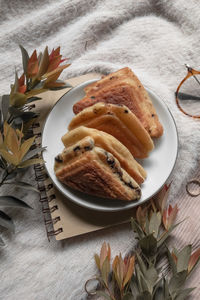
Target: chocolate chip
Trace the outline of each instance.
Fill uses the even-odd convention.
[[[126,109],[125,108],[124,113],[128,113],[128,110]]]
[[[95,96],[92,96],[89,98],[94,99],[95,99]]]
[[[61,163],[63,162],[62,157],[59,155],[58,154],[55,158],[55,161]]]
[[[80,150],[81,149],[80,146],[76,146],[73,150],[74,152]]]
[[[115,160],[111,158],[107,157],[107,163],[112,167],[114,167],[115,163]]]
[[[150,115],[153,117],[156,115],[154,114]]]
[[[85,146],[84,149],[86,151],[88,151],[92,149],[91,146]]]

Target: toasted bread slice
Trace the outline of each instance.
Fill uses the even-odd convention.
[[[110,152],[113,156],[117,158],[120,163],[122,167],[134,180],[140,184],[144,181],[146,177],[146,173],[143,167],[134,159],[132,155],[126,147],[114,137],[102,131],[96,129],[88,128],[84,126],[80,126],[68,132],[62,137],[62,141],[65,147],[67,148],[77,143],[84,138],[89,136],[94,140],[95,146],[101,147],[108,152]],[[74,146],[74,151],[76,151],[78,147]]]
[[[142,84],[133,72],[128,68],[124,68],[116,72],[112,73],[98,81],[92,84],[85,88],[86,96],[78,102],[74,104],[73,109],[74,113],[77,114],[85,108],[89,106],[93,105],[98,102],[102,102],[114,104],[122,104],[126,106],[136,115],[150,135],[152,137],[160,137],[163,133],[163,128],[159,120],[158,116],[150,98],[148,94]]]
[[[127,201],[131,201],[138,200],[141,196],[141,190],[137,183],[121,167],[119,161],[110,153],[101,148],[93,146],[95,145],[88,139],[78,143],[78,150],[74,152],[73,146],[66,149],[56,158],[55,169],[55,174],[60,181],[69,187],[84,193],[105,198],[117,199]]]
[[[86,108],[74,117],[69,124],[68,129],[71,130],[77,127],[82,125],[88,127],[93,128],[109,133],[117,139],[126,146],[133,156],[137,158],[144,158],[148,156],[148,154],[154,147],[152,139],[139,120],[126,106],[122,105],[116,105],[99,102],[90,107]]]

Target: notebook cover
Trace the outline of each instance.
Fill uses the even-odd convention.
[[[81,207],[74,203],[59,192],[53,185],[45,170],[45,166],[37,165],[35,167],[36,177],[38,182],[38,186],[41,195],[40,200],[42,204],[42,209],[44,216],[44,220],[48,236],[55,235],[56,239],[60,240],[83,234],[98,230],[117,224],[129,221],[130,217],[134,215],[134,209],[126,210],[128,211],[109,213],[111,212],[100,212]],[[41,143],[41,136],[45,120],[54,105],[60,98],[63,95],[71,89],[65,89],[58,91],[51,91],[41,94],[42,100],[35,102],[35,111],[41,113],[35,126],[34,131],[37,137],[36,142],[39,146]],[[73,87],[91,79],[99,78],[101,74],[91,73],[67,80]]]

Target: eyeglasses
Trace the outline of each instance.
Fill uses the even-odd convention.
[[[175,94],[176,98],[176,101],[177,105],[181,112],[190,117],[195,118],[200,118],[200,107],[199,103],[200,99],[200,71],[194,69],[187,65],[185,65],[187,69],[187,74],[185,78],[179,84]]]

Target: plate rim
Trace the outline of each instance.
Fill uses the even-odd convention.
[[[67,200],[71,201],[77,205],[94,211],[103,212],[107,212],[107,213],[111,212],[115,213],[116,212],[125,211],[133,209],[140,205],[142,205],[148,201],[152,198],[161,190],[168,180],[172,173],[175,167],[178,155],[179,145],[179,138],[178,131],[174,116],[173,115],[168,106],[165,102],[162,97],[160,97],[150,88],[145,85],[144,86],[146,90],[146,91],[152,93],[164,106],[168,111],[173,121],[174,127],[175,127],[177,146],[176,151],[176,155],[173,166],[168,176],[164,182],[160,187],[160,188],[140,203],[136,202],[138,201],[127,202],[127,204],[132,204],[131,206],[127,205],[115,208],[111,207],[92,206],[91,204],[86,202],[80,203],[66,195],[60,187],[56,183],[52,178],[50,173],[45,162],[44,163],[45,170],[52,181],[55,187]],[[74,89],[79,88],[83,87],[81,86],[86,86],[91,83],[95,82],[99,80],[99,78],[95,78],[83,82],[73,87],[68,91],[61,96],[54,104],[51,108],[43,124],[43,127],[41,131],[41,146],[43,146],[43,133],[48,120],[52,111],[56,106],[65,96],[70,94],[73,93]],[[42,157],[44,161],[44,151],[42,151]],[[102,197],[98,197],[99,199]]]

